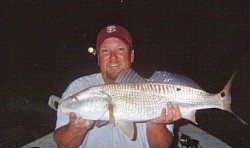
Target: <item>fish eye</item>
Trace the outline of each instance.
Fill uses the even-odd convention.
[[[75,96],[74,98],[73,96],[72,101],[74,101],[74,102],[78,100]]]

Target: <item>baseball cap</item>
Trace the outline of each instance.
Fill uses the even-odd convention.
[[[132,38],[130,34],[124,27],[117,25],[110,25],[105,27],[98,33],[96,43],[96,48],[98,49],[103,41],[108,38],[112,37],[116,37],[120,39],[126,43],[130,46],[131,49],[132,47]]]

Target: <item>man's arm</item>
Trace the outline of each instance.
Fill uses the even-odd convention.
[[[180,109],[177,106],[170,103],[168,103],[167,106],[167,110],[165,109],[162,110],[161,116],[152,120],[147,121],[147,134],[149,146],[152,148],[165,148],[170,147],[171,143],[172,145],[173,137],[172,132],[171,132],[167,129],[166,124],[169,124],[180,119],[181,117]]]
[[[93,121],[83,119],[79,117],[77,117],[74,113],[70,113],[69,117],[69,121],[71,121],[66,125],[59,128],[54,131],[54,138],[56,142],[58,147],[61,148],[68,147],[66,148],[76,147],[80,146],[86,135],[88,131],[92,126],[93,125]]]
[[[159,124],[151,123],[147,123],[147,133],[149,146],[152,148],[167,148],[172,144],[173,136],[171,132],[166,128],[166,124]]]

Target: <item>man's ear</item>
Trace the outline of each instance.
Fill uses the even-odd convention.
[[[97,58],[98,65],[100,68],[100,66],[99,53],[98,55],[97,53],[96,59]]]
[[[131,59],[131,63],[133,63],[134,59],[134,50],[131,50],[131,56],[130,54]]]

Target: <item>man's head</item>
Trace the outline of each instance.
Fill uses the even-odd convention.
[[[133,62],[134,58],[134,52],[132,44],[132,40],[131,36],[127,30],[121,26],[115,25],[111,25],[102,29],[99,33],[97,37],[96,47],[97,49],[98,64],[100,68],[105,83],[112,83],[116,79],[120,72],[127,69],[131,67],[131,63]]]
[[[110,25],[105,27],[98,33],[96,43],[96,49],[100,49],[99,48],[102,42],[106,39],[111,37],[115,37],[120,39],[130,46],[131,50],[133,48],[132,45],[132,38],[130,34],[124,27],[117,25]]]

